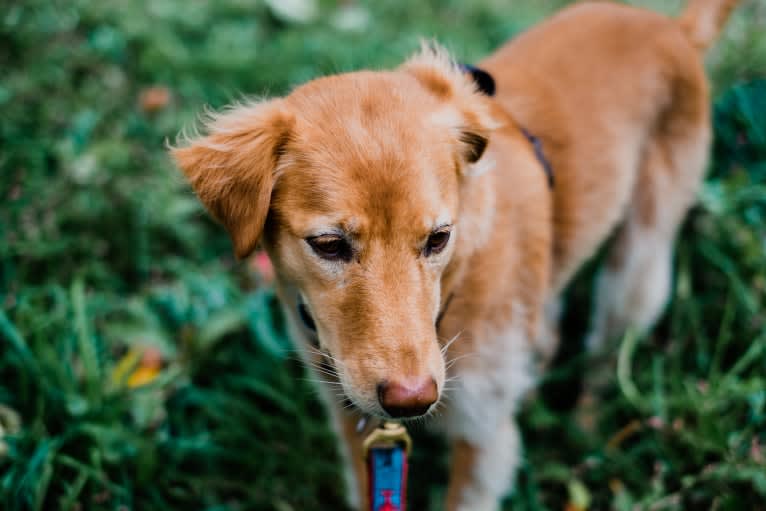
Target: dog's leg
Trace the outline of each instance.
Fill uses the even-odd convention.
[[[338,448],[346,493],[346,502],[349,508],[355,510],[363,510],[367,493],[366,469],[363,458],[363,435],[357,433],[357,425],[361,417],[358,413],[345,407],[345,402],[338,400],[336,381],[330,369],[322,369],[321,365],[324,361],[317,351],[311,352],[305,349],[300,349],[300,354],[306,360],[315,379],[320,399],[328,413],[331,426],[339,441]],[[291,333],[296,339],[301,333],[290,323]],[[305,341],[301,341],[298,346],[303,348]],[[326,383],[320,380],[331,380]]]
[[[560,295],[550,298],[545,304],[541,324],[540,333],[537,337],[536,344],[536,352],[540,369],[544,370],[549,367],[556,355],[559,348],[560,340],[559,325],[560,325],[563,308],[563,301]]]
[[[705,170],[710,141],[709,95],[701,63],[693,57],[679,58],[673,98],[666,111],[659,116],[656,127],[645,144],[635,183],[624,221],[614,239],[603,268],[597,280],[595,308],[591,330],[586,340],[587,349],[594,358],[590,360],[578,411],[578,420],[585,429],[593,428],[594,407],[604,386],[612,380],[614,357],[607,356],[612,344],[629,329],[642,333],[653,326],[665,307],[671,293],[673,248],[678,229],[698,190]]]
[[[361,417],[357,412],[343,408],[343,404],[334,399],[333,392],[326,384],[319,384],[320,396],[330,416],[331,425],[339,440],[338,445],[343,480],[345,484],[346,496],[346,503],[350,509],[364,511],[366,502],[367,488],[366,469],[363,457],[363,435],[357,432],[357,425]]]
[[[445,424],[448,436],[452,441],[451,475],[446,508],[450,511],[493,511],[498,509],[500,499],[512,489],[522,450],[519,432],[513,416],[520,401],[534,384],[534,370],[531,354],[532,344],[519,328],[511,328],[501,335],[478,347],[475,353],[460,359],[465,362],[455,373],[454,385],[447,397],[448,410]]]
[[[492,433],[483,438],[470,440],[460,438],[452,442],[452,455],[449,486],[446,509],[450,511],[495,511],[499,508],[500,499],[512,489],[515,475],[521,458],[521,440],[515,420],[510,416],[496,424]]]
[[[695,117],[678,112],[675,119],[668,122],[647,145],[627,216],[616,237],[597,281],[595,308],[592,329],[587,340],[587,347],[591,353],[603,352],[608,342],[620,336],[629,328],[644,331],[650,328],[661,314],[668,300],[671,291],[673,247],[678,229],[697,192],[705,170],[710,138],[706,108],[700,106]]]
[[[363,457],[363,436],[357,432],[357,425],[360,418],[358,414],[346,411],[336,410],[340,424],[341,454],[344,459],[344,476],[347,494],[347,501],[351,509],[363,510],[368,492],[367,488],[366,469]]]

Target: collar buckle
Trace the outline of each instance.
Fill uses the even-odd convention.
[[[405,426],[400,423],[389,421],[385,421],[368,434],[363,441],[363,448],[364,458],[367,459],[370,451],[373,447],[392,448],[399,446],[403,447],[408,456],[412,450],[412,440]]]

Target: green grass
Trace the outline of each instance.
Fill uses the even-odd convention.
[[[472,61],[565,2],[478,1],[364,2],[374,23],[358,32],[333,27],[334,2],[322,0],[319,20],[303,25],[277,18],[263,2],[165,0],[121,2],[26,0],[0,9],[0,382],[0,509],[10,510],[300,510],[343,509],[337,454],[315,393],[289,345],[273,295],[247,263],[234,263],[226,236],[206,216],[173,169],[163,147],[184,126],[192,125],[205,104],[218,107],[243,94],[279,94],[312,77],[353,68],[394,66],[416,48],[420,36],[437,37],[465,61]],[[587,310],[590,275],[586,270],[570,292],[565,334],[572,354],[547,377],[540,398],[531,400],[521,414],[527,453],[516,493],[508,502],[507,510],[559,510],[584,488],[594,509],[766,509],[766,182],[766,8],[753,0],[741,7],[708,61],[715,92],[715,143],[710,175],[679,242],[673,301],[657,329],[647,339],[626,338],[620,347],[620,370],[603,394],[593,433],[580,430],[570,405],[586,364],[577,353]],[[413,473],[412,510],[437,510],[445,490],[447,453],[441,439],[418,429]],[[149,385],[132,389],[114,370],[127,351],[140,346],[156,346],[165,360],[160,376]],[[140,92],[153,84],[167,87],[173,99],[154,114],[140,108]],[[679,3],[635,2],[675,10]]]

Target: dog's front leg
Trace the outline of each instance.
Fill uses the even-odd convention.
[[[339,440],[338,446],[346,492],[346,501],[350,509],[363,511],[366,503],[367,488],[366,469],[364,460],[363,445],[364,436],[356,431],[361,418],[360,414],[351,409],[344,408],[344,404],[334,396],[334,390],[326,383],[319,383],[320,395],[330,416],[332,426]]]
[[[451,474],[446,507],[447,511],[497,511],[501,498],[512,490],[516,472],[521,459],[522,445],[514,415],[521,400],[534,384],[534,371],[527,337],[519,329],[510,328],[497,337],[477,346],[474,355],[463,358],[453,369],[454,385],[447,396],[446,431],[452,442]]]
[[[366,468],[363,456],[363,445],[364,435],[356,432],[361,417],[359,413],[346,407],[346,402],[338,399],[338,384],[337,372],[331,365],[326,365],[325,355],[317,349],[306,347],[318,344],[316,339],[312,339],[300,326],[296,317],[295,320],[288,323],[289,332],[292,338],[297,340],[296,345],[316,383],[320,399],[328,414],[332,428],[339,440],[338,447],[346,493],[346,503],[351,510],[363,510],[367,500],[367,489]],[[286,308],[288,314],[297,309],[297,303],[283,299],[283,303],[288,304]],[[295,292],[282,294],[288,296],[296,296]]]
[[[495,511],[499,509],[499,500],[512,489],[514,477],[520,460],[521,450],[519,433],[514,420],[509,417],[499,423],[491,433],[480,439],[455,438],[452,443],[452,453],[449,486],[446,507],[447,511]]]
[[[320,397],[330,417],[332,427],[338,438],[338,448],[340,457],[342,474],[345,485],[347,506],[351,509],[363,511],[366,503],[367,488],[366,469],[364,460],[363,445],[364,435],[357,433],[357,426],[362,416],[352,409],[344,408],[344,402],[337,400],[336,391],[329,385],[333,382],[317,382]],[[319,363],[314,359],[312,363],[316,371]],[[316,360],[317,353],[310,355]],[[320,375],[326,378],[328,375]]]
[[[357,426],[361,417],[357,413],[342,409],[337,403],[333,412],[341,442],[340,449],[344,464],[343,468],[347,494],[347,501],[351,509],[363,511],[366,501],[368,492],[367,485],[366,469],[364,460],[363,443],[364,436],[357,432]]]
[[[306,350],[301,353],[305,358],[316,381],[320,399],[330,417],[330,424],[339,441],[338,448],[346,493],[346,503],[351,510],[363,510],[367,500],[367,484],[363,448],[364,434],[357,433],[357,426],[362,416],[352,408],[348,408],[345,401],[338,400],[338,387],[339,383],[333,369],[323,365],[325,361],[322,354],[316,350],[311,351]]]

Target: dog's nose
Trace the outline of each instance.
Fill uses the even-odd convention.
[[[437,401],[438,395],[436,383],[433,378],[428,377],[421,379],[411,378],[407,379],[384,381],[378,385],[378,396],[381,406],[391,417],[398,418],[419,416],[425,414],[433,403]]]

